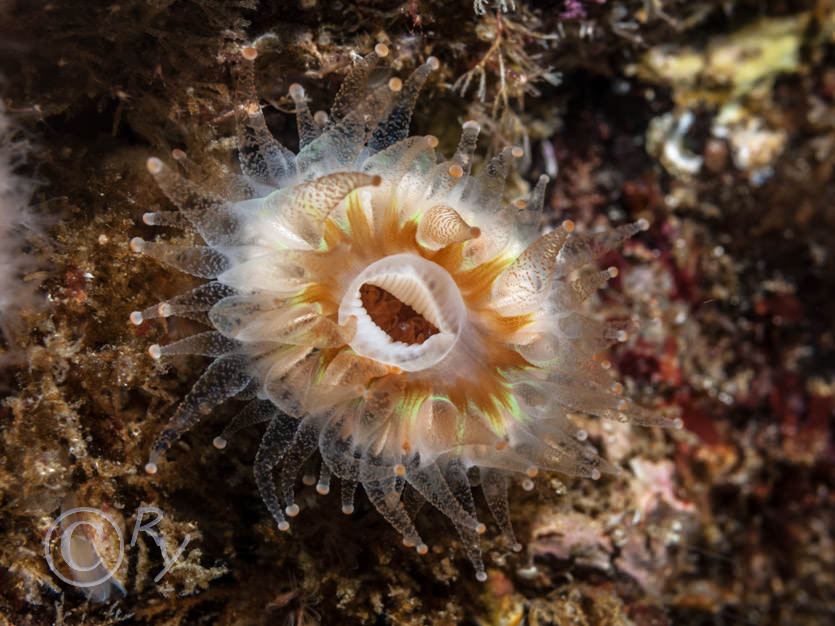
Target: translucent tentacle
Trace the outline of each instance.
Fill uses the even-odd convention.
[[[319,494],[324,495],[328,494],[330,490],[331,474],[330,470],[326,463],[321,463],[320,468],[320,474],[316,486],[316,490]]]
[[[428,550],[417,531],[410,517],[406,511],[395,488],[396,477],[392,475],[383,479],[372,481],[364,481],[363,486],[371,502],[380,513],[403,537],[403,543],[408,547],[415,547],[420,554],[425,554]]]
[[[397,183],[412,166],[414,162],[423,152],[433,150],[437,143],[437,139],[432,136],[416,136],[410,137],[390,146],[384,150],[367,159],[362,166],[363,172],[378,174],[385,180]]]
[[[307,104],[303,87],[295,82],[289,89],[289,94],[295,105],[295,115],[296,115],[300,149],[305,147],[321,135],[321,130],[315,122]]]
[[[422,467],[407,467],[406,480],[431,503],[451,519],[453,523],[480,534],[484,532],[485,526],[465,510],[450,489],[437,464],[433,463]]]
[[[319,365],[321,355],[310,346],[289,346],[287,350],[277,351],[271,354],[267,360],[273,364],[264,378],[264,390],[268,398],[283,412],[294,417],[300,417],[306,413],[306,400],[311,384],[313,376]]]
[[[274,420],[278,417],[279,413],[278,409],[270,401],[266,400],[255,399],[250,402],[239,412],[234,417],[224,428],[220,435],[213,440],[213,445],[218,449],[224,449],[232,436],[239,431],[250,426],[260,423]]]
[[[506,472],[490,468],[480,468],[481,488],[494,519],[509,542],[511,549],[517,552],[523,548],[517,541],[511,524],[508,500],[508,481]]]
[[[296,432],[297,422],[293,419],[278,413],[269,424],[256,454],[254,465],[254,471],[255,481],[262,499],[278,525],[279,530],[285,531],[289,529],[289,524],[286,520],[284,513],[279,501],[276,485],[273,476],[273,469],[280,463]]]
[[[357,107],[346,114],[342,120],[327,130],[318,138],[301,150],[296,158],[296,163],[299,172],[305,180],[328,172],[350,169],[365,145],[369,135],[380,119],[386,112],[391,100],[392,92],[387,84],[373,90]]]
[[[453,243],[460,243],[480,236],[480,228],[469,226],[460,215],[454,209],[447,205],[436,205],[426,211],[421,218],[416,235],[420,244],[429,249],[436,250]]]
[[[189,227],[189,222],[183,213],[179,211],[159,211],[155,212],[147,212],[143,214],[142,219],[145,224],[151,226],[166,226],[183,230]]]
[[[164,346],[153,344],[148,349],[149,354],[154,360],[165,356],[190,354],[217,357],[233,353],[239,349],[239,344],[233,340],[227,338],[217,331],[207,331],[186,338]]]
[[[444,477],[451,491],[467,513],[472,517],[476,517],[475,506],[469,481],[465,469],[459,460],[453,460],[448,463],[444,470]],[[476,571],[476,578],[483,582],[487,577],[484,567],[478,534],[473,530],[461,525],[456,525],[469,558]]]
[[[408,136],[410,123],[414,107],[419,93],[430,73],[439,68],[439,61],[434,57],[429,57],[426,62],[417,68],[402,85],[399,101],[387,118],[375,129],[368,143],[368,148],[372,154],[384,149]]]
[[[181,211],[204,240],[213,247],[239,244],[235,234],[239,232],[240,225],[231,204],[224,199],[208,192],[198,185],[182,177],[157,158],[152,157],[147,160],[147,168],[165,194]]]
[[[543,213],[545,198],[545,193],[549,179],[547,175],[541,175],[529,198],[526,207],[519,212],[516,218],[516,228],[519,235],[522,240],[527,242],[533,239],[542,231],[543,219]]]
[[[529,312],[543,301],[549,292],[555,265],[558,255],[574,225],[568,220],[554,230],[541,236],[528,247],[497,279],[493,288],[494,306],[506,315],[519,314]]]
[[[612,249],[637,233],[649,229],[649,223],[644,218],[634,222],[604,232],[576,235],[566,242],[558,256],[555,277],[561,277],[573,270],[583,266]]]
[[[182,434],[190,429],[216,406],[243,389],[252,380],[247,370],[248,358],[236,355],[221,357],[215,360],[201,376],[179,406],[166,427],[158,436],[153,446],[146,469],[150,473],[156,472],[158,461],[165,452]]]
[[[474,201],[480,209],[484,215],[491,215],[499,211],[502,205],[502,197],[507,177],[510,171],[516,148],[508,147],[495,156],[486,164],[484,169],[475,180],[475,196]]]
[[[352,480],[342,479],[341,500],[341,509],[344,514],[349,515],[354,512],[354,498],[357,485],[357,481]]]
[[[147,308],[141,311],[135,311],[130,314],[130,321],[137,326],[145,320],[162,317],[179,316],[192,318],[202,322],[208,322],[205,312],[209,311],[216,303],[235,292],[230,288],[217,282],[210,282],[199,286],[193,290]]]
[[[332,105],[330,117],[333,123],[337,123],[352,112],[361,102],[366,92],[369,77],[381,58],[388,56],[389,50],[385,44],[378,43],[372,52],[362,58],[356,63],[343,80]]]
[[[584,301],[592,294],[606,284],[608,280],[617,276],[619,271],[613,266],[601,271],[597,271],[589,272],[571,282],[570,284],[580,302]]]
[[[322,377],[321,386],[325,387],[329,386],[350,387],[358,386],[363,388],[374,379],[382,377],[390,372],[389,367],[375,360],[358,355],[352,352],[340,352],[328,365]]]
[[[474,153],[477,145],[477,141],[480,130],[480,125],[476,122],[471,120],[466,122],[462,126],[462,132],[458,146],[451,160],[462,168],[462,175],[469,175],[471,171]]]
[[[153,258],[180,271],[202,278],[213,279],[230,267],[230,261],[224,254],[208,246],[178,246],[164,243],[149,242],[135,236],[130,243],[131,250]]]
[[[275,191],[264,200],[264,210],[269,219],[265,221],[273,227],[280,239],[291,245],[305,244],[315,249],[319,247],[325,227],[325,220],[346,196],[356,189],[366,186],[378,186],[381,182],[381,177],[357,172],[337,172],[300,184],[288,190],[283,189]]]
[[[292,442],[286,451],[282,459],[282,467],[279,477],[280,492],[285,506],[285,513],[292,518],[300,511],[294,500],[294,488],[299,469],[318,447],[319,429],[310,418],[302,420],[297,429]]]
[[[281,186],[295,174],[295,155],[274,138],[268,129],[258,102],[254,76],[254,63],[257,53],[254,48],[246,48],[243,55],[244,59],[240,65],[239,88],[245,102],[236,108],[236,126],[238,142],[239,161],[244,174],[260,183],[276,187]]]

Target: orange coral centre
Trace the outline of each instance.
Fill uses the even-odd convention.
[[[417,254],[439,265],[449,272],[461,292],[484,346],[484,358],[475,363],[471,371],[464,372],[455,380],[433,380],[429,371],[410,375],[393,373],[382,377],[392,383],[397,379],[404,395],[424,399],[436,394],[444,394],[455,407],[460,418],[466,419],[475,407],[492,423],[495,433],[502,435],[501,410],[512,410],[501,372],[530,365],[512,346],[512,335],[533,321],[531,315],[503,317],[489,307],[492,285],[512,259],[500,257],[473,267],[466,255],[466,243],[454,243],[436,251],[422,247],[416,239],[417,225],[413,219],[400,223],[394,206],[388,206],[375,227],[368,218],[355,192],[347,198],[347,228],[327,219],[325,233],[325,248],[319,252],[324,266],[333,269],[299,295],[298,301],[317,303],[325,314],[335,314],[350,272],[355,272],[359,264],[370,263],[389,255],[407,252]],[[421,343],[439,331],[425,318],[391,294],[376,286],[365,285],[361,291],[363,306],[377,325],[396,341],[412,344]],[[450,436],[470,429],[468,424],[447,424]]]

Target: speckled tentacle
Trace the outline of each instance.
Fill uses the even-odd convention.
[[[373,132],[368,144],[369,154],[374,154],[407,137],[409,132],[409,126],[418,95],[424,83],[432,71],[436,70],[439,66],[438,60],[431,56],[427,61],[418,67],[403,84],[399,99],[394,108],[388,116]]]
[[[131,240],[132,249],[185,273],[202,278],[212,279],[228,269],[231,265],[228,257],[216,249],[206,246],[180,246],[164,243],[148,242],[136,237]]]
[[[303,418],[299,424],[292,441],[282,459],[282,466],[279,476],[279,489],[282,500],[285,506],[285,512],[292,517],[298,513],[299,507],[295,504],[294,489],[299,470],[318,447],[319,428],[312,418]]]
[[[484,526],[474,516],[467,512],[452,492],[436,462],[422,466],[413,464],[406,467],[406,480],[432,504],[451,519],[453,523],[480,534],[484,531]]]
[[[217,358],[200,377],[178,408],[166,427],[155,441],[147,467],[150,472],[156,471],[156,466],[163,453],[185,432],[191,428],[214,407],[240,391],[249,384],[251,377],[248,372],[248,359],[242,356],[232,355]]]
[[[138,325],[145,320],[163,317],[177,316],[190,318],[203,323],[210,323],[206,314],[214,304],[233,293],[231,288],[216,282],[210,282],[199,286],[194,289],[140,311],[133,312],[130,317],[131,322]]]
[[[392,97],[392,92],[387,84],[373,90],[362,102],[359,106],[344,116],[342,120],[327,130],[318,138],[301,150],[296,158],[296,164],[300,175],[305,180],[335,171],[348,169],[352,166],[365,145],[370,134],[382,116],[386,113]]]
[[[321,135],[321,130],[314,120],[307,103],[305,92],[302,86],[298,84],[292,84],[289,89],[289,95],[294,102],[300,150],[310,144]]]
[[[526,242],[534,240],[541,233],[543,224],[543,213],[546,189],[549,179],[547,175],[541,175],[535,187],[532,191],[524,209],[520,210],[516,218],[515,223],[517,232],[521,240]]]
[[[234,353],[239,350],[239,344],[216,331],[206,331],[163,346],[155,345],[149,346],[149,354],[155,359],[165,356],[190,354],[216,357]]]
[[[235,116],[239,156],[241,168],[246,176],[258,183],[276,187],[283,185],[295,175],[295,155],[274,138],[267,127],[258,99],[254,74],[254,62],[257,54],[253,48],[247,48],[239,65],[238,90],[243,102],[237,107]]]
[[[147,167],[159,186],[172,202],[179,208],[206,243],[212,246],[223,246],[241,244],[235,234],[242,227],[231,204],[224,199],[205,190],[201,187],[181,176],[158,159],[150,158],[147,163]]]
[[[646,230],[649,226],[646,220],[642,219],[604,232],[576,235],[566,242],[559,254],[555,275],[558,278],[593,261],[603,254],[609,251],[627,239],[639,232]]]
[[[273,474],[273,470],[281,461],[295,434],[298,422],[294,419],[278,413],[270,422],[263,436],[255,458],[254,467],[255,481],[262,499],[275,520],[280,530],[289,530],[289,524],[286,520],[284,511],[279,501],[278,494]]]
[[[453,459],[447,463],[443,471],[444,477],[451,491],[466,512],[475,520],[476,511],[469,480],[465,468],[459,459]],[[468,556],[476,571],[476,577],[480,580],[486,579],[480,544],[479,535],[475,530],[461,524],[456,524],[456,529],[459,533]]]
[[[325,227],[325,220],[341,201],[353,191],[361,187],[379,185],[382,179],[378,176],[356,172],[339,172],[326,175],[296,186],[288,190],[277,190],[264,199],[265,224],[273,227],[277,239],[288,246],[297,247],[306,245],[314,249],[320,246]]]
[[[335,124],[354,111],[362,102],[367,92],[370,73],[377,67],[380,59],[386,57],[389,51],[385,44],[377,44],[372,52],[359,59],[344,78],[332,104],[330,117],[332,124]]]
[[[508,486],[507,474],[503,471],[490,468],[480,468],[479,472],[482,492],[493,517],[508,541],[512,550],[517,551],[523,547],[517,541],[511,524],[507,490]]]
[[[376,480],[367,480],[362,483],[370,501],[380,513],[403,537],[404,544],[409,547],[416,547],[419,552],[425,552],[426,548],[410,517],[406,511],[395,488],[396,477],[392,474],[390,476]]]
[[[546,297],[550,289],[556,261],[559,253],[573,227],[572,223],[568,222],[539,237],[507,267],[497,279],[493,288],[494,306],[506,315],[521,314],[536,309]]]
[[[214,446],[220,449],[224,448],[233,435],[243,429],[253,425],[274,420],[280,413],[278,409],[269,400],[254,399],[247,404],[241,411],[237,413],[225,427],[219,436],[214,439]]]

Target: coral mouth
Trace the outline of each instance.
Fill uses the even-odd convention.
[[[360,289],[361,301],[372,320],[394,340],[410,345],[421,344],[430,337],[440,332],[436,326],[419,313],[392,294],[379,286],[366,282]]]
[[[370,265],[354,279],[344,296],[339,308],[339,320],[341,324],[353,315],[357,318],[357,332],[350,345],[358,354],[407,371],[418,371],[436,364],[448,354],[459,337],[466,311],[466,307],[456,284],[447,271],[439,265],[413,254],[397,254],[383,258]]]

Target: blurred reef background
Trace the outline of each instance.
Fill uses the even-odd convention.
[[[210,0],[0,0],[0,327],[3,336],[0,387],[0,624],[151,624],[155,625],[362,624],[590,625],[763,624],[801,626],[835,623],[835,22],[834,0]],[[521,197],[542,172],[551,175],[547,205],[554,223],[570,217],[582,230],[646,217],[652,228],[600,262],[620,268],[619,276],[594,304],[600,317],[639,316],[643,330],[607,355],[633,399],[683,418],[685,430],[670,432],[582,420],[582,427],[624,473],[595,482],[541,474],[530,492],[519,482],[511,491],[512,519],[525,550],[513,554],[490,525],[484,544],[489,580],[478,584],[449,523],[429,507],[416,520],[431,548],[424,557],[402,547],[394,530],[362,498],[350,518],[339,513],[338,496],[301,490],[302,521],[280,535],[258,496],[250,470],[260,430],[246,431],[221,452],[211,442],[236,407],[222,406],[179,442],[155,477],[142,472],[151,443],[206,363],[196,356],[153,362],[146,348],[192,332],[188,320],[128,324],[128,314],[193,286],[186,277],[129,252],[131,236],[154,237],[142,213],[170,207],[144,168],[145,159],[181,149],[211,178],[212,167],[234,166],[235,59],[241,47],[258,38],[257,84],[270,128],[292,150],[297,142],[289,84],[302,84],[314,110],[327,108],[354,57],[386,42],[393,71],[403,78],[431,54],[442,62],[422,92],[412,124],[413,133],[437,135],[446,154],[453,152],[462,121],[475,118],[482,126],[482,157],[511,144],[526,148],[507,193]],[[184,553],[159,582],[153,580],[164,565],[159,546],[143,533],[99,596],[61,581],[49,569],[42,542],[54,519],[74,505],[107,510],[129,543],[140,506],[156,506],[165,516],[157,528],[170,556],[189,533]],[[113,536],[91,537],[85,547],[112,563]]]

